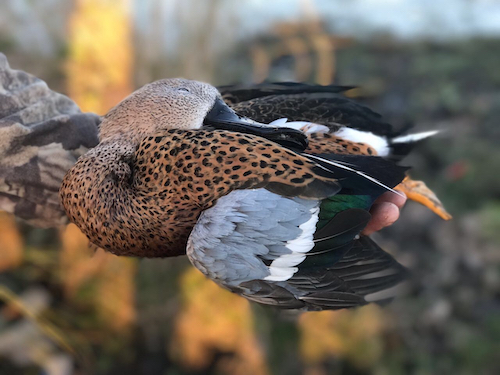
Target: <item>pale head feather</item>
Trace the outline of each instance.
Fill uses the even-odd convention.
[[[176,129],[196,129],[200,128],[206,115],[220,95],[216,88],[208,84],[179,78],[173,79],[163,79],[146,85],[134,92],[109,111],[104,117],[100,127],[100,141],[108,141],[117,138],[125,138],[134,142],[138,142],[147,135],[156,133],[161,130]]]

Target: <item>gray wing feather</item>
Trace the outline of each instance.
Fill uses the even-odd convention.
[[[216,205],[202,213],[188,240],[187,255],[194,266],[207,276],[222,285],[231,289],[247,281],[262,279],[270,275],[269,262],[285,254],[292,254],[291,250],[286,247],[287,241],[297,238],[303,231],[298,227],[311,218],[311,210],[318,206],[318,201],[295,198],[285,198],[263,189],[235,191],[219,199]]]
[[[315,236],[315,242],[301,254],[291,251],[290,239],[296,243],[307,225],[314,225],[313,216],[319,203],[315,201],[285,198],[263,189],[235,191],[220,199],[216,205],[201,215],[188,241],[187,254],[191,262],[208,277],[220,285],[253,301],[282,308],[315,310],[348,308],[362,305],[372,301],[384,301],[392,295],[391,289],[405,278],[406,269],[367,237],[359,235],[369,218],[369,213],[358,209],[345,210],[335,216],[323,229],[327,231],[324,236]],[[277,263],[299,254],[294,267]],[[273,264],[278,268],[278,274],[273,274]],[[282,267],[286,272],[283,278],[280,274]]]

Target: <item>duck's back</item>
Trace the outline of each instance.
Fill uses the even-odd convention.
[[[366,131],[386,137],[393,137],[397,135],[392,126],[383,120],[382,116],[369,108],[343,95],[347,91],[353,88],[352,86],[323,85],[313,85],[302,83],[285,82],[281,83],[266,83],[255,85],[239,85],[218,87],[224,99],[235,111],[242,115],[262,123],[269,123],[281,118],[286,118],[290,121],[305,121],[325,125],[333,131],[338,130],[340,126],[345,126],[362,131]]]

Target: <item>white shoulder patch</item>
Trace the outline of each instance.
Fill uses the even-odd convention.
[[[337,131],[332,133],[337,136],[344,139],[355,142],[364,143],[374,148],[379,156],[388,156],[390,151],[388,142],[385,137],[376,135],[370,132],[350,128],[344,126]],[[302,121],[294,121],[288,122],[288,118],[280,118],[272,122],[267,126],[284,127],[291,128],[305,132],[306,134],[317,133],[330,133],[330,129],[327,126],[310,122]],[[413,135],[424,138],[433,135],[435,132],[428,132],[424,133],[420,133]],[[394,141],[396,142],[400,139],[407,138],[405,137],[396,138]],[[406,139],[404,140],[399,142],[406,142]]]
[[[374,148],[377,152],[378,156],[385,156],[389,155],[389,147],[387,139],[385,137],[376,135],[370,132],[362,131],[354,129],[347,127],[343,127],[334,133],[334,135],[347,140],[360,143],[364,143]]]

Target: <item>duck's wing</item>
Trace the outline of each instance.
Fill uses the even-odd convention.
[[[300,198],[286,185],[281,184],[278,190],[267,185],[262,189],[235,191],[219,198],[215,205],[202,213],[189,237],[187,248],[187,255],[194,266],[220,285],[253,301],[285,308],[305,308],[309,310],[333,309],[357,306],[368,302],[367,296],[389,288],[403,279],[404,269],[368,238],[358,236],[370,219],[369,208],[376,197],[399,183],[404,176],[404,168],[398,167],[389,161],[376,157],[325,155],[316,157],[317,166],[331,172],[340,188],[326,199],[310,194],[306,199]],[[370,170],[373,176],[365,175]]]
[[[25,72],[11,69],[5,56],[0,53],[0,209],[12,213],[34,225],[46,227],[57,226],[65,222],[67,218],[60,204],[58,193],[63,176],[74,164],[79,156],[98,143],[98,126],[100,119],[97,115],[81,112],[75,103],[68,98],[49,89],[45,82]]]
[[[306,153],[316,153],[320,152],[343,153],[376,154],[398,162],[409,154],[418,143],[438,133],[437,131],[429,131],[412,134],[402,134],[395,132],[391,125],[384,121],[382,116],[363,105],[342,95],[349,87],[329,85],[325,86],[293,83],[273,83],[251,86],[226,86],[221,89],[223,97],[239,114],[264,123],[270,123],[274,126],[290,127],[308,132],[312,138]],[[420,181],[413,181],[409,177],[396,189],[404,192],[409,198],[423,204],[445,220],[452,218],[434,193]],[[342,144],[342,140],[349,144]]]
[[[368,131],[384,137],[393,137],[395,133],[391,125],[383,120],[382,116],[363,105],[340,94],[351,88],[350,86],[323,85],[312,85],[301,83],[293,83],[287,82],[242,86],[224,86],[219,89],[226,102],[238,113],[261,123],[269,123],[281,118],[286,118],[290,121],[300,121],[311,122],[327,126],[333,131],[338,130],[340,126],[345,126],[363,131]]]
[[[322,227],[321,231],[316,230],[321,208],[319,201],[283,197],[263,189],[232,192],[219,200],[213,208],[203,212],[189,238],[187,252],[189,259],[200,271],[220,285],[253,301],[282,308],[316,310],[345,308],[363,305],[370,301],[385,299],[388,295],[377,295],[397,284],[405,278],[405,269],[367,237],[358,236],[371,217],[365,209],[347,209],[336,215],[334,220]]]

